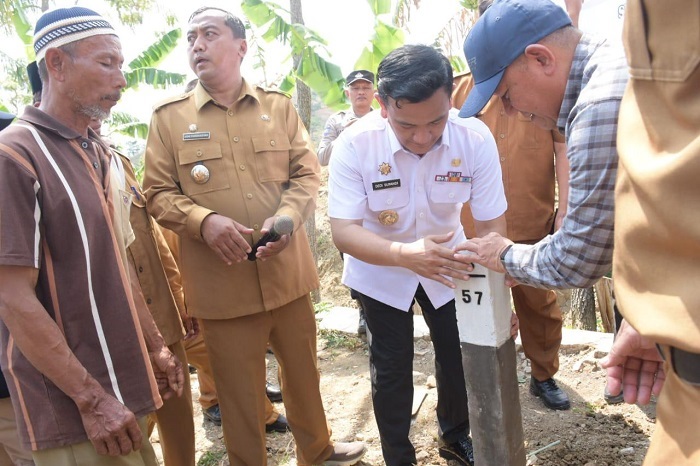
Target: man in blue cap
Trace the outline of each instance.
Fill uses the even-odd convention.
[[[475,81],[475,86],[460,111],[461,118],[473,116],[481,110],[492,96],[499,96],[508,114],[522,114],[544,129],[556,129],[565,135],[570,165],[570,176],[568,210],[560,229],[535,244],[517,244],[495,233],[470,240],[465,249],[475,254],[465,255],[462,260],[479,263],[493,270],[509,274],[514,282],[537,287],[556,289],[589,287],[612,269],[614,189],[618,157],[616,149],[617,115],[628,76],[623,52],[575,28],[566,12],[549,0],[501,0],[495,2],[477,22],[465,41],[464,51]],[[533,394],[544,397],[546,388],[533,379],[529,388]]]

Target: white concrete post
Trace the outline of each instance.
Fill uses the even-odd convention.
[[[475,466],[524,466],[526,462],[516,368],[515,346],[510,334],[511,304],[509,291],[504,282],[504,275],[493,272],[476,264],[469,281],[455,280],[455,293],[457,316],[462,352],[462,358],[469,401],[470,423],[474,446]]]

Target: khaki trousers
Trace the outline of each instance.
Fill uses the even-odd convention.
[[[187,371],[187,358],[182,340],[168,347],[181,362],[185,373],[185,385],[181,397],[172,397],[164,401],[163,406],[154,413],[158,428],[165,466],[195,466],[195,438],[191,390],[189,378]]]
[[[37,466],[159,466],[153,449],[147,437],[147,420],[145,416],[138,421],[143,437],[143,441],[141,449],[124,456],[112,457],[98,454],[90,441],[47,450],[33,451],[32,455]]]
[[[17,431],[16,420],[14,411],[11,400],[8,396],[7,398],[0,399],[0,466],[34,466],[31,453],[23,448],[20,443]]]
[[[667,376],[657,404],[656,412],[657,416],[655,430],[651,439],[651,443],[643,464],[645,466],[696,466],[700,464],[700,437],[694,424],[700,417],[700,386],[694,386],[680,379],[667,361],[663,366]]]
[[[197,375],[199,383],[199,389],[200,393],[199,400],[202,410],[206,410],[219,403],[218,399],[212,370],[206,346],[203,337],[203,332],[200,332],[196,337],[184,342],[184,347],[187,354],[188,363],[194,366],[197,370]],[[274,423],[280,415],[266,396],[265,409],[265,421],[266,425]]]
[[[332,444],[320,393],[316,354],[316,324],[312,305],[308,295],[271,311],[230,319],[216,320],[204,319],[200,320],[219,396],[224,436],[231,466],[262,466],[267,464],[265,429],[266,377],[265,358],[267,343],[270,342],[281,369],[281,384],[287,416],[297,445],[297,463],[301,465],[320,464],[332,454]]]
[[[559,368],[559,352],[562,336],[562,315],[554,292],[550,290],[534,288],[529,286],[519,285],[511,289],[515,310],[520,322],[520,333],[524,352],[531,362],[532,376],[539,381],[544,381],[554,376]]]

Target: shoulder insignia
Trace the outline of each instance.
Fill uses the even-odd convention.
[[[288,98],[292,98],[291,94],[283,91],[278,88],[272,88],[264,87],[259,85],[255,85],[256,89],[262,90],[263,92],[270,93],[275,93],[283,95]]]
[[[187,98],[192,95],[193,91],[189,91],[191,92],[186,92],[174,95],[166,98],[160,101],[154,105],[153,109],[154,111],[169,104],[176,102],[181,101]]]

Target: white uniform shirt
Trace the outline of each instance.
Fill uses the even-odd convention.
[[[389,240],[410,243],[429,235],[455,232],[454,238],[443,246],[451,247],[465,240],[459,214],[464,202],[470,202],[475,220],[489,221],[505,213],[506,204],[496,143],[486,125],[474,118],[462,119],[452,110],[442,137],[430,151],[421,157],[403,149],[387,120],[378,112],[372,112],[343,132],[336,142],[330,165],[328,216],[339,219],[362,220],[363,227]],[[406,268],[372,265],[346,255],[342,283],[363,294],[393,307],[408,311],[418,285],[422,285],[436,309],[455,298],[453,290],[438,282],[418,275]],[[379,218],[398,214],[398,220],[392,224],[383,224]]]

